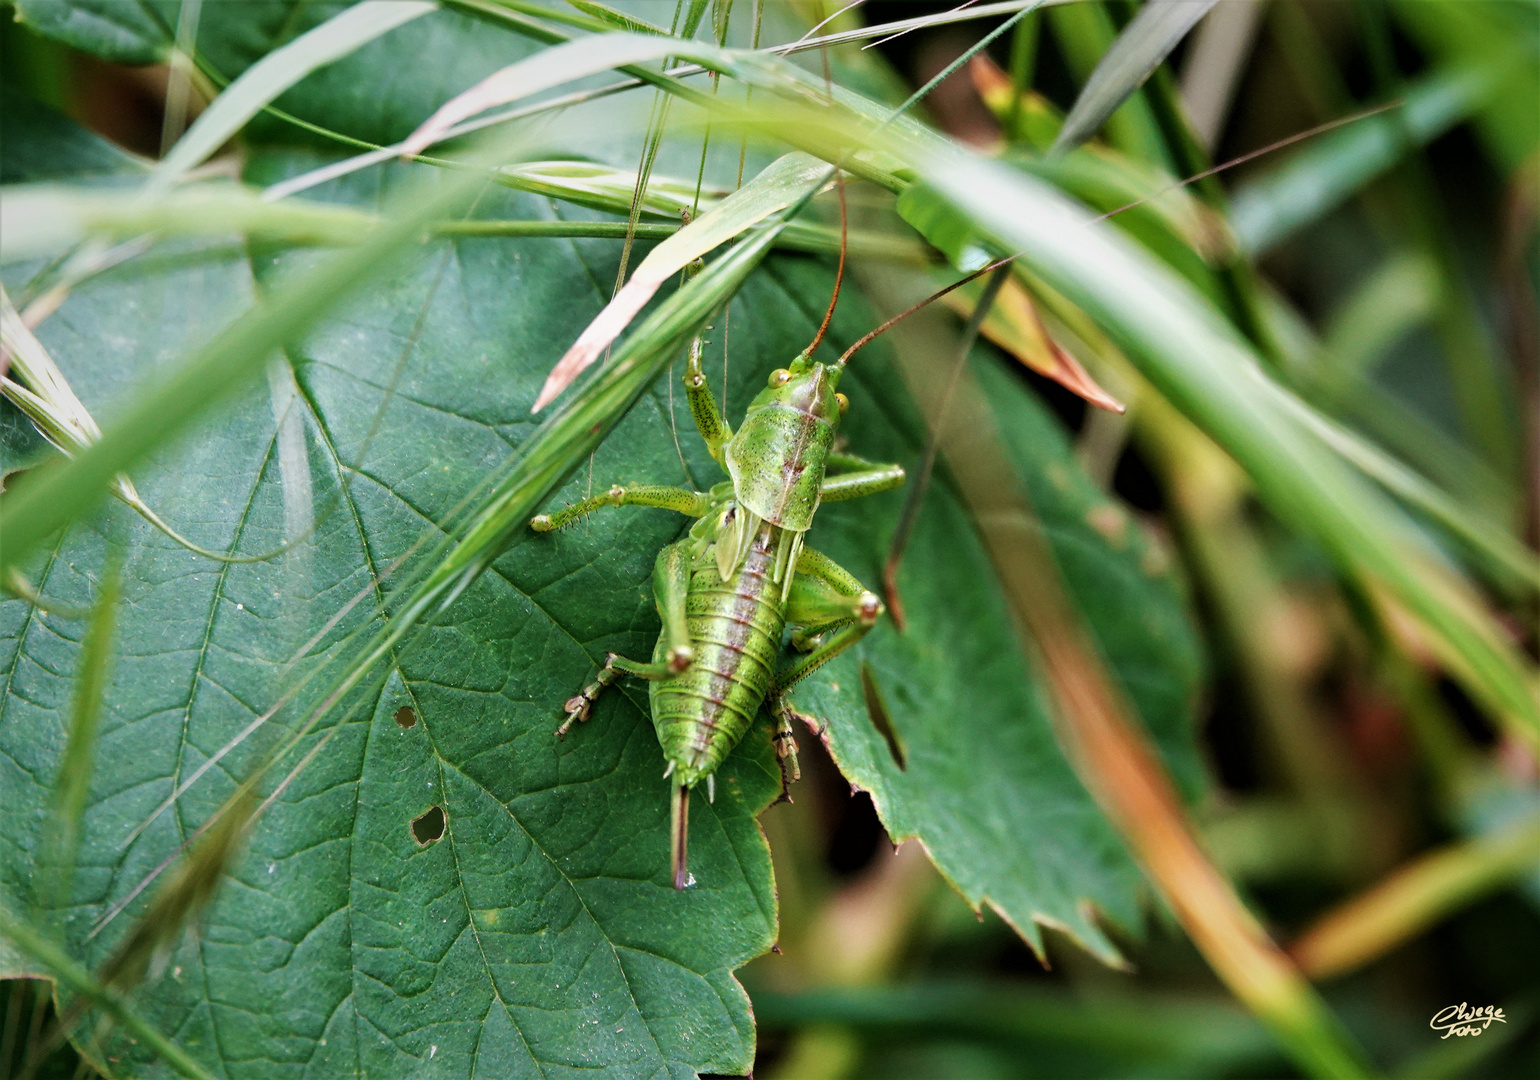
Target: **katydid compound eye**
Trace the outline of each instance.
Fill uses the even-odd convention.
[[[842,393],[836,393],[835,397],[839,411],[842,415],[848,411],[849,405],[849,400],[847,396]]]
[[[776,387],[784,385],[791,379],[791,373],[786,369],[778,369],[769,376],[769,386]]]

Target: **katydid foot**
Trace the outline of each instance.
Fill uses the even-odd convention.
[[[585,721],[590,717],[592,706],[604,690],[626,674],[652,680],[670,677],[680,669],[674,665],[681,659],[671,654],[669,660],[663,663],[643,663],[630,660],[612,652],[606,654],[606,662],[593,681],[579,693],[566,701],[564,708],[567,718],[555,731],[557,738],[563,739],[574,723]],[[685,667],[689,662],[689,656],[682,657]]]
[[[801,774],[792,720],[800,720],[816,732],[821,728],[816,719],[798,711],[785,696],[778,696],[771,707],[777,721],[772,737],[772,743],[775,748],[781,774],[782,790],[776,801],[791,803],[790,784],[801,780]]]

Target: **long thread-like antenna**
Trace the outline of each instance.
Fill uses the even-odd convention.
[[[806,350],[805,355],[811,356],[823,339],[831,321],[839,296],[846,260],[848,237],[848,215],[845,192],[840,171],[835,169],[835,182],[840,208],[841,242],[836,277],[830,302],[823,320],[812,342]],[[827,50],[821,52],[827,93],[833,105],[832,82]]]
[[[1091,219],[1091,224],[1105,220],[1141,205],[1171,191],[1333,129],[1404,105],[1404,100],[1398,99],[1299,132],[1232,159]],[[1022,252],[995,261],[946,286],[889,319],[851,345],[835,363],[834,367],[843,367],[854,353],[899,322],[954,290],[1018,258]]]
[[[846,261],[846,251],[848,239],[848,224],[846,198],[843,183],[837,173],[835,182],[840,204],[841,241],[837,271],[832,296],[823,320],[812,342],[805,352],[810,356],[822,341],[829,326],[838,300]]]
[[[956,289],[1000,267],[1008,264],[1018,258],[1019,254],[1000,259],[946,286],[889,319],[859,339],[846,350],[835,363],[834,367],[843,367],[854,353],[899,322]]]

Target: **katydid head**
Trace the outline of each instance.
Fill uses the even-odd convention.
[[[763,408],[782,408],[806,415],[837,428],[842,414],[848,403],[836,390],[843,368],[812,361],[805,352],[800,355],[786,368],[778,369],[770,375],[767,386],[752,401],[746,410],[746,420]]]

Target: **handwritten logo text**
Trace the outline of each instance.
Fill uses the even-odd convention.
[[[1430,1022],[1430,1027],[1443,1033],[1440,1039],[1446,1039],[1452,1036],[1479,1036],[1495,1021],[1507,1023],[1503,1009],[1492,1006],[1472,1007],[1463,1002],[1458,1005],[1448,1007],[1438,1012]]]

